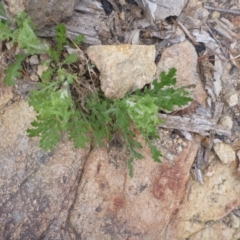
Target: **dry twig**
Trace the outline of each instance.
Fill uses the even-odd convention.
[[[219,7],[204,6],[204,8],[206,8],[208,10],[216,11],[230,13],[238,15],[240,15],[240,11],[238,10],[233,10],[218,8]]]

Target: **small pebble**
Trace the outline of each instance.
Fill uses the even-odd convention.
[[[186,147],[187,145],[186,141],[185,143],[184,141],[182,144],[183,147]]]
[[[182,146],[178,146],[177,149],[178,154],[180,152],[182,152]]]
[[[37,73],[41,78],[42,73],[48,69],[48,66],[38,65]]]
[[[180,137],[177,141],[178,144],[181,144],[183,141]]]
[[[34,55],[30,57],[29,62],[31,65],[35,65],[39,64],[39,60],[37,55]]]
[[[214,149],[219,158],[223,164],[225,164],[235,161],[235,152],[230,145],[222,143],[217,143],[214,145]]]
[[[167,153],[166,156],[167,159],[171,161],[173,161],[175,157],[173,154],[169,153]]]
[[[220,12],[216,11],[213,11],[212,14],[212,19],[219,19],[220,17]]]
[[[225,100],[227,103],[229,107],[231,107],[235,106],[238,102],[238,97],[237,93],[229,93],[224,96]]]
[[[32,82],[38,82],[39,80],[39,78],[37,74],[33,74],[29,76],[31,77],[30,78]]]
[[[233,125],[233,123],[232,119],[228,116],[225,116],[221,118],[219,122],[220,124],[221,125],[226,127],[230,129],[232,129]]]

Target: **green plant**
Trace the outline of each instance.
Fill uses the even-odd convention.
[[[79,59],[75,53],[71,54],[67,54],[63,45],[70,45],[71,43],[75,46],[83,41],[83,36],[79,36],[75,41],[69,40],[66,35],[66,28],[63,24],[59,24],[56,28],[56,48],[51,48],[40,40],[34,33],[30,19],[23,13],[17,17],[16,22],[18,28],[12,30],[6,27],[6,23],[0,23],[0,39],[17,43],[22,52],[16,56],[14,61],[5,72],[6,76],[4,80],[6,84],[13,85],[16,77],[21,78],[23,62],[28,56],[35,54],[45,53],[50,57],[43,64],[48,68],[41,74],[41,81],[38,85],[38,89],[30,91],[29,100],[29,105],[33,106],[37,114],[36,120],[31,123],[32,127],[26,131],[30,137],[40,137],[40,147],[46,150],[52,150],[60,140],[63,132],[67,132],[69,136],[74,142],[75,147],[85,147],[86,143],[91,143],[92,146],[100,146],[104,145],[105,141],[111,141],[116,133],[120,133],[124,139],[129,156],[128,164],[130,176],[133,176],[133,160],[143,158],[139,151],[142,146],[136,139],[134,128],[138,129],[149,146],[154,160],[160,162],[161,153],[157,149],[150,141],[148,137],[158,138],[157,130],[157,126],[161,121],[158,117],[159,110],[173,110],[174,105],[182,106],[188,103],[191,99],[188,92],[181,88],[176,88],[172,87],[176,84],[176,69],[171,69],[167,74],[163,72],[160,76],[161,81],[154,79],[152,89],[146,87],[133,93],[129,93],[122,99],[113,100],[106,98],[93,82],[89,83],[89,79],[83,76],[87,71],[79,75],[73,71],[76,62],[83,64],[84,68],[89,70],[90,67],[86,59]],[[92,91],[88,91],[83,87],[79,87],[87,84],[92,87]]]

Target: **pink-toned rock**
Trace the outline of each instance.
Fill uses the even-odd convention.
[[[170,221],[173,213],[177,211],[181,200],[185,193],[185,188],[189,175],[189,170],[196,154],[197,144],[193,141],[188,143],[186,148],[171,162],[165,161],[159,164],[153,161],[148,148],[144,147],[141,151],[145,154],[145,159],[134,162],[134,177],[131,179],[128,174],[126,158],[118,159],[124,153],[118,150],[111,156],[105,148],[96,150],[91,153],[86,163],[80,185],[78,190],[79,194],[72,210],[70,217],[70,223],[76,233],[80,235],[84,239],[90,239],[94,240],[101,239],[116,239],[120,240],[131,239],[144,239],[153,240],[164,239],[166,228]]]
[[[93,240],[104,239],[112,239],[157,240],[161,239],[172,240],[184,240],[188,237],[192,240],[212,238],[212,228],[208,227],[207,223],[219,220],[240,205],[240,179],[237,173],[237,166],[235,162],[225,165],[218,163],[212,167],[211,175],[206,175],[204,180],[205,186],[189,178],[189,173],[198,148],[198,143],[194,140],[190,142],[183,140],[165,142],[166,149],[162,151],[166,158],[162,157],[162,163],[153,162],[149,149],[144,145],[141,151],[146,158],[134,161],[134,176],[131,180],[128,174],[127,161],[128,157],[122,144],[111,145],[108,149],[102,148],[94,149],[87,158],[88,150],[74,149],[72,143],[63,138],[64,142],[58,145],[54,152],[44,152],[38,148],[38,139],[29,139],[25,132],[35,115],[34,111],[23,100],[9,106],[4,114],[0,116],[0,151],[1,155],[0,162],[0,190],[1,194],[0,205],[0,219],[3,229],[0,233],[0,239],[38,239],[43,236],[47,239],[55,239],[66,240],[83,238]],[[238,236],[237,221],[231,223],[235,230],[218,226],[217,221],[213,226],[218,237],[225,236]],[[183,147],[181,151],[176,151],[176,144]],[[164,140],[168,137],[167,132],[163,135]]]

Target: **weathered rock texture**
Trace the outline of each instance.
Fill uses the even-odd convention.
[[[76,151],[70,142],[61,143],[54,152],[45,152],[39,149],[39,143],[37,139],[29,139],[26,135],[26,130],[35,116],[34,112],[25,101],[21,101],[10,106],[4,114],[0,116],[0,166],[0,196],[0,239],[4,240],[9,239],[22,239],[26,240],[39,239],[71,239],[68,235],[72,231],[67,231],[68,227],[67,222],[69,211],[74,201],[84,162],[88,153],[88,149],[84,150],[78,149]]]
[[[79,194],[71,213],[70,218],[71,225],[82,238],[94,240],[102,239],[106,240],[110,239],[121,240],[129,239],[140,240],[144,239],[153,240],[165,239],[165,228],[171,220],[172,214],[178,209],[180,202],[184,195],[186,183],[189,176],[189,171],[195,156],[197,148],[197,144],[193,141],[188,143],[181,153],[175,156],[171,162],[166,160],[160,164],[153,161],[149,151],[145,146],[142,151],[146,157],[143,160],[134,162],[134,175],[132,179],[128,176],[126,157],[122,159],[117,158],[122,155],[118,150],[111,157],[108,153],[107,149],[100,149],[92,152],[85,166],[84,171],[79,188]]]
[[[193,85],[195,85],[195,88],[191,88],[194,90],[193,98],[199,102],[200,104],[204,105],[207,95],[200,78],[196,75],[197,65],[197,61],[198,57],[194,47],[191,43],[186,41],[181,43],[177,44],[165,49],[162,54],[161,58],[157,65],[157,70],[156,75],[158,76],[163,71],[168,72],[172,68],[176,68],[177,72],[176,73],[176,77],[177,81],[176,86],[179,87]]]
[[[219,161],[212,164],[205,177],[205,185],[201,185],[197,182],[189,179],[189,173],[199,145],[198,141],[178,140],[184,141],[181,150],[174,153],[175,145],[170,146],[168,140],[165,144],[166,148],[162,151],[166,157],[161,164],[154,162],[148,148],[143,144],[142,154],[146,157],[142,160],[134,162],[134,176],[131,180],[128,174],[127,157],[123,146],[119,141],[107,148],[97,148],[88,155],[88,150],[74,149],[71,143],[64,138],[54,152],[44,152],[38,148],[38,139],[29,139],[26,135],[26,130],[35,116],[34,111],[28,107],[27,102],[21,100],[10,105],[0,117],[0,165],[0,223],[1,227],[0,239],[22,239],[26,240],[39,239],[49,240],[53,239],[65,240],[92,239],[90,240],[109,239],[123,240],[128,239],[140,240],[144,239],[153,240],[184,240],[190,237],[191,240],[206,240],[213,239],[213,228],[218,236],[229,240],[231,235],[235,240],[239,235],[238,222],[232,218],[232,229],[221,223],[215,222],[211,227],[209,224],[220,219],[240,205],[240,180],[237,174],[237,164],[233,162],[222,165]]]
[[[100,72],[101,89],[105,93],[106,97],[113,98],[122,98],[129,91],[140,89],[145,85],[152,82],[154,76],[156,71],[156,67],[154,62],[155,58],[155,46],[133,45],[118,45],[104,46],[92,46],[88,48],[87,52],[89,57],[93,63],[95,63]]]
[[[211,176],[204,179],[206,185],[202,185],[198,182],[190,181],[188,185],[188,190],[185,196],[185,200],[182,201],[182,206],[174,217],[170,225],[169,223],[166,239],[177,240],[184,240],[195,233],[199,232],[207,227],[213,221],[219,220],[225,216],[238,206],[240,205],[240,180],[237,174],[237,165],[234,161],[229,165],[218,163],[211,169]],[[210,239],[225,239],[223,238],[211,238],[212,234],[210,234],[208,238],[192,238],[195,239],[201,239],[205,240]],[[196,234],[200,236],[205,235],[204,231],[203,233]],[[224,238],[228,240],[232,238]],[[210,228],[208,231],[212,231]]]
[[[176,76],[177,82],[176,87],[191,85],[192,84],[196,84],[196,77],[197,57],[198,59],[195,49],[192,44],[186,41],[181,43],[177,44],[165,49],[162,54],[161,58],[158,64],[157,65],[157,75],[158,75],[163,71],[167,71],[171,68],[176,68],[177,70]]]
[[[235,153],[231,146],[230,146],[227,144],[226,144],[219,142],[214,145],[214,149],[219,158],[223,164],[225,164],[235,161],[236,158]]]
[[[234,237],[235,230],[227,225],[220,221],[215,222],[217,223],[209,223],[203,230],[198,232],[189,238],[187,239],[192,240],[211,240],[209,239],[216,240],[225,240],[227,239],[232,240],[236,240],[238,239]]]
[[[53,0],[49,1],[43,0],[10,0],[6,1],[3,1],[4,6],[8,14],[11,18],[14,18],[19,12],[24,11],[28,13],[32,19],[38,30],[46,25],[55,24],[66,18],[71,16],[73,12],[74,8],[77,4],[79,0],[72,0],[68,1],[60,0]]]

